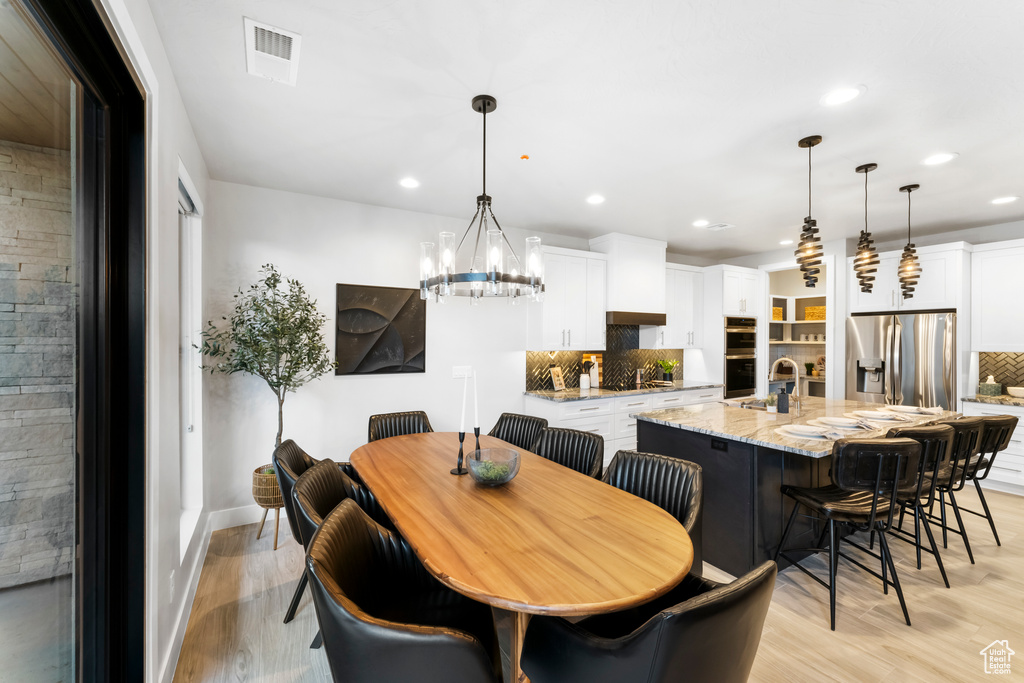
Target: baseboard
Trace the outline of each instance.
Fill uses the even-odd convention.
[[[249,505],[214,511],[210,513],[209,520],[211,532],[238,526],[258,523],[264,510],[254,503]],[[274,513],[270,511],[267,516],[272,518]]]
[[[202,531],[193,535],[193,541],[198,544],[189,568],[188,587],[181,608],[176,615],[172,641],[156,678],[161,683],[171,683],[175,672],[189,618],[196,594],[203,564],[206,556],[212,531],[210,514],[201,512],[195,528]]]

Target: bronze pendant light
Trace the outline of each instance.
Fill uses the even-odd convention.
[[[916,254],[915,246],[910,240],[911,223],[910,218],[910,212],[911,206],[910,193],[920,188],[919,184],[910,184],[899,188],[901,192],[908,193],[908,240],[900,259],[898,274],[903,299],[913,298],[913,293],[921,273],[921,268],[919,260]]]
[[[817,283],[823,256],[823,251],[815,221],[811,216],[811,149],[822,141],[822,137],[818,134],[801,139],[798,143],[799,147],[808,149],[808,214],[804,222],[798,246],[794,252],[805,282],[806,287],[813,288]]]
[[[865,180],[865,196],[864,205],[865,209],[864,222],[864,228],[861,232],[854,261],[854,269],[860,284],[861,292],[870,293],[873,288],[874,275],[879,264],[879,257],[874,246],[874,242],[868,228],[868,205],[867,174],[877,168],[877,164],[869,163],[857,167],[855,172],[864,174]]]

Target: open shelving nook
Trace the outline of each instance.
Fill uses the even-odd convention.
[[[825,345],[825,328],[826,318],[811,320],[806,319],[807,307],[826,307],[826,297],[821,295],[811,296],[781,296],[772,294],[770,298],[773,315],[769,325],[769,344],[788,344]],[[782,320],[777,320],[775,315],[776,310],[781,308]],[[801,337],[805,334],[809,336],[807,341]]]

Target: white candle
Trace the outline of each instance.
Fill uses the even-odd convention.
[[[464,434],[465,430],[465,423],[466,401],[466,397],[468,386],[468,378],[464,376],[464,381],[461,412],[460,425],[459,432]]]
[[[473,374],[474,384],[474,427],[479,428],[478,406],[477,385],[477,376],[475,370]]]

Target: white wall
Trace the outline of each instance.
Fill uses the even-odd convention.
[[[469,218],[454,219],[215,181],[212,181],[204,225],[204,308],[208,319],[218,320],[231,309],[233,293],[257,280],[260,265],[273,262],[283,274],[300,280],[330,320],[323,331],[332,353],[336,283],[405,287],[417,287],[419,241],[436,241],[439,230],[453,230],[460,238]],[[451,365],[472,365],[479,374],[481,428],[486,434],[502,411],[522,411],[525,375],[526,305],[511,307],[503,300],[487,300],[474,307],[462,298],[441,305],[428,301],[426,317],[426,372],[421,374],[350,376],[327,375],[286,396],[283,438],[292,438],[314,457],[347,460],[352,451],[366,442],[367,420],[372,413],[425,409],[436,431],[457,431],[462,382],[451,377]],[[257,522],[259,513],[251,498],[251,471],[270,461],[276,434],[276,400],[264,382],[249,375],[206,375],[204,403],[207,503],[213,510],[221,510],[220,524]],[[542,235],[545,244],[585,249],[583,240]],[[519,250],[526,234],[506,227],[511,243]]]
[[[197,193],[205,200],[209,177],[149,7],[147,0],[101,0],[101,4],[145,92],[147,124],[147,324],[146,455],[147,459],[146,590],[146,680],[170,680],[209,535],[204,514],[180,562],[179,520],[180,516],[179,481],[178,348],[178,257],[177,182],[180,157],[196,186]]]

